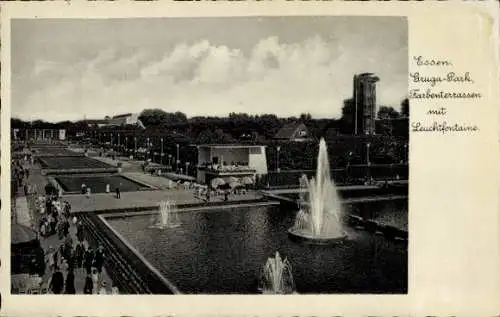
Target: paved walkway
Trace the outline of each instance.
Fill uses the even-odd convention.
[[[40,173],[41,168],[28,162],[23,162],[24,168],[29,168],[30,174],[27,183],[32,189],[31,194],[25,196],[24,190],[20,189],[20,194],[15,200],[15,204],[16,220],[19,224],[27,226],[38,232],[38,225],[41,216],[36,209],[36,197],[44,193],[44,188],[47,183],[47,178]],[[57,248],[63,244],[63,240],[59,240],[58,235],[53,235],[49,237],[40,237],[40,243],[45,252],[47,253],[50,246]],[[75,287],[77,294],[83,294],[83,290],[86,276],[84,270],[75,270]],[[111,280],[103,267],[102,279],[107,283],[110,292]],[[46,285],[51,276],[51,273],[47,267],[46,273],[43,277],[43,283]],[[76,241],[76,227],[72,225],[70,229],[70,234],[73,240]],[[39,194],[34,193],[35,191]]]
[[[149,184],[155,187],[160,189],[169,190],[171,189],[172,181],[164,177],[160,176],[152,176],[152,175],[141,172],[123,172],[122,175],[123,175],[139,182]]]
[[[25,196],[21,196],[16,198],[15,207],[16,216],[15,219],[18,224],[28,227],[33,228],[32,224],[32,220],[31,213],[29,209],[28,202],[27,198]]]
[[[185,204],[197,204],[204,205],[205,201],[204,197],[200,198],[195,197],[194,190],[174,189],[165,191],[161,190],[129,192],[121,193],[121,198],[117,199],[114,194],[109,193],[99,194],[93,194],[89,197],[82,195],[65,195],[62,199],[68,201],[72,206],[72,212],[82,212],[101,211],[117,209],[156,208],[162,200],[174,200],[178,205]],[[258,199],[263,197],[260,193],[254,191],[250,191],[243,195],[230,195],[228,198],[229,201],[245,201]],[[224,196],[212,196],[210,201],[224,201]]]

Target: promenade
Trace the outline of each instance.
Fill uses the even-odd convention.
[[[103,211],[113,211],[123,209],[128,209],[132,210],[137,208],[144,209],[156,208],[162,200],[170,200],[175,201],[177,205],[188,204],[198,204],[202,206],[206,204],[205,197],[195,197],[194,190],[176,189],[170,190],[160,190],[129,192],[123,192],[120,199],[116,198],[114,193],[93,194],[88,197],[85,195],[67,195],[63,196],[63,200],[69,201],[72,206],[72,212],[78,213],[82,212]],[[263,197],[260,193],[254,191],[250,191],[242,195],[228,195],[228,201],[236,201],[241,202],[259,199]],[[212,196],[210,202],[224,201],[224,196]]]
[[[29,168],[30,174],[26,181],[32,191],[26,194],[21,188],[17,197],[14,210],[16,222],[21,225],[27,226],[37,232],[39,231],[38,224],[41,218],[41,214],[37,210],[35,201],[38,195],[43,193],[44,187],[47,183],[47,178],[40,173],[40,168],[25,161],[22,167]],[[40,237],[40,244],[46,254],[47,254],[50,247],[57,249],[64,243],[64,240],[60,240],[57,235],[52,235],[48,237]],[[77,294],[83,294],[83,290],[86,276],[84,270],[75,270],[75,289]],[[112,282],[104,267],[101,276],[102,280],[106,282],[110,291]],[[52,274],[47,267],[45,274],[42,278],[42,285],[46,287]],[[70,230],[70,235],[73,241],[77,241],[76,234],[76,226],[71,225]],[[63,201],[66,199],[63,196]]]

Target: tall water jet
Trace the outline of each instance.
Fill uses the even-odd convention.
[[[324,139],[320,139],[316,175],[309,181],[306,175],[303,175],[300,180],[300,185],[301,191],[299,199],[299,210],[293,227],[289,229],[289,234],[293,237],[297,237],[310,242],[319,243],[325,243],[334,242],[347,236],[343,228],[342,211],[342,206],[334,183],[330,175],[330,167],[326,143]]]
[[[292,272],[292,267],[290,263],[287,258],[282,259],[278,251],[274,258],[270,257],[264,266],[259,286],[259,290],[264,294],[291,294],[295,292],[295,285]]]
[[[168,200],[166,201],[161,201],[159,206],[158,215],[155,220],[155,222],[152,227],[163,229],[164,228],[172,228],[180,226],[180,221],[178,217],[176,203],[173,201]]]

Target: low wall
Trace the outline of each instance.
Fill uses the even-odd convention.
[[[331,178],[338,184],[363,184],[367,177],[371,177],[377,180],[408,180],[408,165],[404,164],[379,164],[377,165],[351,165],[347,168],[335,169],[331,169]],[[314,176],[315,176],[316,170],[282,170],[279,172],[275,171],[271,171],[259,178],[257,186],[261,188],[265,188],[269,185],[270,188],[291,188],[298,187],[300,178],[305,174],[309,179]]]
[[[408,240],[408,231],[397,228],[392,226],[384,225],[375,221],[353,214],[347,213],[344,220],[347,225],[355,229],[361,230],[365,230],[373,234],[380,234],[384,235],[387,239],[394,240],[398,240],[406,244]],[[281,206],[288,206],[291,208],[297,208],[296,203],[291,201],[282,200]]]
[[[244,200],[240,201],[216,201],[201,203],[193,203],[179,204],[176,206],[180,209],[194,208],[217,207],[221,207],[233,205],[246,205],[266,203],[273,204],[273,201],[266,197],[261,198]],[[96,210],[94,211],[100,215],[102,214],[119,213],[132,213],[143,212],[147,211],[158,210],[159,206],[159,202],[148,206],[133,207],[121,208],[112,208],[106,209]]]
[[[177,294],[181,292],[169,281],[164,278],[161,274],[154,269],[149,262],[142,257],[134,248],[111,227],[109,225],[101,215],[92,219],[98,229],[105,233],[108,239],[110,239],[113,244],[121,254],[125,255],[126,260],[133,268],[152,292],[154,294]]]

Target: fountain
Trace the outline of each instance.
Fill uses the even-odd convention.
[[[288,230],[290,236],[306,242],[322,244],[327,243],[334,243],[344,239],[347,237],[343,227],[342,212],[342,206],[334,183],[330,175],[330,167],[325,139],[320,139],[316,176],[309,181],[306,175],[303,175],[300,180],[300,184],[299,211],[296,217],[294,226]]]
[[[290,263],[287,258],[282,259],[277,251],[274,258],[270,257],[267,261],[263,269],[263,270],[259,286],[259,290],[264,294],[290,294],[295,293],[295,286],[292,273],[292,268]]]
[[[158,216],[155,220],[155,223],[150,227],[163,229],[166,228],[174,228],[180,226],[180,221],[178,217],[176,205],[175,201],[166,200],[168,201],[161,201],[160,203]]]

